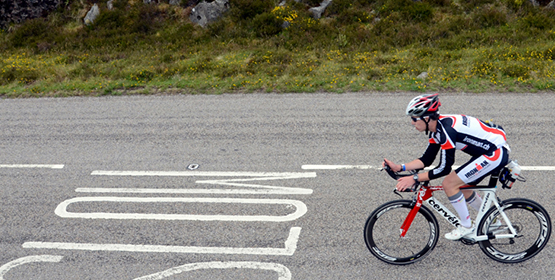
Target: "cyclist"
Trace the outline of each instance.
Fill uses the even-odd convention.
[[[402,191],[413,186],[417,182],[428,181],[445,176],[442,185],[445,192],[460,218],[460,225],[450,233],[445,234],[445,239],[456,240],[473,233],[475,227],[470,218],[466,202],[477,211],[482,202],[481,198],[475,191],[460,189],[466,185],[476,185],[487,176],[495,172],[499,172],[508,162],[509,147],[506,143],[506,135],[502,127],[483,122],[476,118],[464,115],[439,115],[439,108],[441,104],[437,93],[414,97],[407,106],[406,113],[410,117],[415,128],[421,132],[425,131],[429,138],[429,143],[423,155],[419,158],[405,164],[396,164],[389,160],[385,159],[383,165],[387,164],[395,172],[420,169],[431,165],[440,151],[440,160],[438,166],[429,171],[411,176],[400,178],[396,186],[397,190]],[[452,171],[456,150],[460,150],[470,155],[471,159],[456,170]]]

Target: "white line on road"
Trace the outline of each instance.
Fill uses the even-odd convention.
[[[21,246],[26,249],[47,249],[70,250],[103,251],[147,252],[162,253],[184,253],[207,254],[229,254],[252,255],[280,255],[289,256],[293,255],[296,250],[299,237],[301,231],[301,227],[292,227],[285,243],[285,248],[243,248],[221,247],[204,247],[182,246],[148,245],[114,244],[75,243],[53,242],[26,242]]]
[[[218,177],[276,177],[299,178],[315,178],[317,175],[313,172],[284,172],[280,173],[272,172],[230,172],[208,171],[200,172],[202,171],[108,171],[96,170],[91,173],[91,175],[114,176],[195,176]]]
[[[103,171],[95,170],[90,175],[105,176],[161,176],[214,177],[251,177],[249,178],[227,178],[207,180],[199,180],[195,182],[199,184],[220,185],[238,187],[246,187],[252,189],[230,190],[202,189],[182,190],[168,191],[168,193],[194,193],[217,194],[225,194],[229,193],[234,194],[313,194],[313,189],[263,185],[257,184],[248,184],[244,182],[261,181],[284,180],[295,179],[314,178],[318,175],[314,172],[230,172],[208,171],[204,172],[198,171]],[[135,190],[133,191],[124,191],[130,193],[158,193],[158,191],[150,190],[146,192]],[[78,189],[83,192],[91,192],[91,189]],[[121,188],[116,192],[124,192]],[[105,189],[101,192],[108,192]]]
[[[210,180],[200,180],[195,182],[198,184],[205,184],[220,185],[238,187],[258,188],[255,192],[264,192],[268,194],[312,194],[314,190],[305,188],[297,188],[276,186],[272,186],[256,184],[246,184],[241,182],[257,181],[278,180],[293,179],[304,178],[308,177],[254,177],[256,178],[242,179],[232,179]]]
[[[78,197],[66,200],[59,204],[55,210],[55,214],[61,217],[66,218],[101,219],[134,219],[157,220],[183,220],[206,221],[249,221],[280,222],[293,221],[303,216],[307,211],[307,207],[303,202],[296,200],[274,199],[251,199],[229,198],[164,197]],[[252,216],[232,215],[203,215],[181,214],[156,214],[134,213],[107,213],[95,212],[91,213],[83,212],[68,212],[67,207],[73,203],[89,203],[92,202],[111,202],[120,203],[124,202],[133,203],[211,203],[238,204],[256,204],[291,205],[296,208],[296,212],[283,216],[253,215]]]
[[[381,166],[361,165],[303,165],[300,167],[304,170],[330,170],[351,169],[381,169]],[[535,171],[555,171],[555,166],[521,166],[522,170]],[[459,166],[454,165],[453,168],[458,168]],[[430,167],[425,169],[431,169]]]
[[[348,169],[378,169],[378,167],[377,166],[365,165],[303,165],[302,164],[301,169],[306,170],[329,170]]]
[[[4,275],[11,269],[18,266],[28,263],[39,262],[60,262],[63,258],[63,256],[47,255],[37,255],[35,256],[29,256],[20,258],[12,261],[5,264],[0,267],[0,280],[4,280]]]
[[[63,169],[65,165],[61,164],[0,164],[0,168],[40,168],[59,169]]]
[[[78,188],[74,191],[85,193],[126,193],[149,194],[311,194],[313,190],[307,189],[299,189],[299,191],[293,191],[292,188],[282,188],[278,190],[270,189],[256,189],[252,190],[242,189],[165,189],[143,188]]]
[[[521,166],[522,170],[535,171],[555,171],[555,166]]]
[[[275,263],[249,262],[222,262],[214,261],[216,262],[193,263],[187,264],[169,269],[164,271],[149,275],[134,279],[135,280],[158,280],[162,279],[178,274],[189,271],[204,269],[227,269],[231,268],[240,269],[249,269],[272,270],[278,272],[278,280],[290,280],[292,277],[291,273],[289,269],[283,265]]]

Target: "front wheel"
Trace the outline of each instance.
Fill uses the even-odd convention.
[[[507,215],[508,219],[516,231],[517,236],[512,238],[503,238],[503,235],[511,234],[510,230],[499,209],[493,207],[488,210],[478,225],[478,235],[488,235],[490,239],[479,242],[480,247],[487,256],[497,261],[504,263],[517,263],[525,261],[533,257],[537,254],[547,245],[551,232],[551,220],[546,210],[540,205],[532,200],[517,198],[515,199],[509,199],[502,202],[501,210]]]
[[[364,236],[367,247],[374,256],[383,261],[390,264],[401,265],[411,264],[419,260],[428,255],[437,244],[439,232],[439,228],[437,220],[430,211],[426,207],[422,206],[416,215],[405,237],[400,237],[400,228],[412,208],[410,200],[397,200],[386,203],[374,210],[367,220],[364,229]]]

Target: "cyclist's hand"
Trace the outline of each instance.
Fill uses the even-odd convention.
[[[402,170],[402,166],[394,163],[393,162],[389,160],[384,158],[384,162],[382,162],[382,167],[385,167],[385,165],[388,165],[394,173],[395,172],[400,172]]]
[[[398,179],[398,184],[397,182],[396,189],[400,192],[404,191],[407,189],[412,189],[416,182],[415,181],[411,176],[407,176]]]

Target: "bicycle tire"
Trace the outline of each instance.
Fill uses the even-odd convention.
[[[393,265],[405,265],[413,263],[420,260],[429,254],[437,244],[439,235],[439,228],[437,220],[430,210],[423,206],[419,210],[405,237],[400,237],[400,228],[403,222],[412,208],[410,200],[396,200],[384,204],[374,210],[368,218],[365,225],[364,232],[364,236],[366,244],[371,253],[380,260]]]
[[[488,210],[478,225],[478,235],[484,235],[489,233],[490,239],[479,242],[481,250],[489,257],[499,262],[506,263],[517,263],[525,261],[537,255],[548,243],[551,233],[551,220],[546,210],[539,204],[531,200],[519,198],[503,200],[501,208],[517,232],[518,236],[514,238],[504,238],[496,239],[493,235],[500,234],[509,234],[508,226],[505,225],[504,219],[500,216],[500,212],[497,208],[493,207]],[[501,222],[500,226],[490,228],[490,226],[495,219]]]

